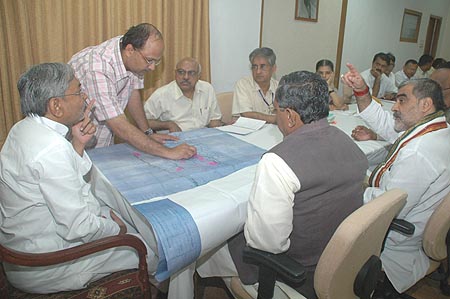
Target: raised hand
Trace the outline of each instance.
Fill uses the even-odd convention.
[[[367,87],[366,83],[360,74],[352,64],[348,63],[346,64],[349,70],[348,72],[341,76],[341,80],[347,85],[353,89],[358,91],[363,90]]]

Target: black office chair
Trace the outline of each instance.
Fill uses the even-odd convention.
[[[320,257],[314,276],[314,288],[318,298],[340,299],[345,298],[356,298],[367,299],[371,297],[381,273],[381,263],[379,257],[386,234],[394,218],[406,203],[407,194],[399,189],[395,189],[387,192],[352,213],[340,224]],[[259,275],[258,299],[268,299],[273,297],[275,284],[278,276],[288,282],[300,282],[305,279],[305,272],[302,266],[284,254],[272,254],[247,247],[244,251],[244,261],[258,265],[260,270]],[[232,290],[236,295],[236,290]]]

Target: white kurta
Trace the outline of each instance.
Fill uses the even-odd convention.
[[[207,82],[199,80],[196,84],[193,99],[190,99],[184,96],[176,81],[170,83],[157,89],[148,99],[144,105],[145,114],[147,119],[151,119],[163,121],[173,121],[184,131],[200,128],[207,127],[211,120],[220,120],[222,116],[216,97],[214,90],[211,84]]]
[[[398,216],[399,219],[405,219],[415,225],[415,232],[413,236],[405,236],[399,233],[391,231],[388,235],[381,258],[386,274],[398,292],[403,292],[425,276],[429,266],[429,260],[423,251],[422,246],[423,232],[428,219],[446,194],[450,192],[450,128],[446,128],[415,138],[400,150],[393,164],[382,176],[379,188],[371,187],[367,188],[364,194],[364,203],[368,202],[390,189],[400,188],[408,192],[407,203]],[[368,121],[373,129],[382,136],[393,136],[397,133],[392,132],[394,121],[392,117],[377,104],[373,103],[360,114],[363,119]],[[372,121],[378,114],[380,117],[378,122]]]
[[[245,237],[249,246],[262,250],[274,253],[279,253],[287,251],[290,246],[290,242],[289,237],[293,228],[293,210],[295,193],[299,191],[301,187],[299,179],[283,159],[274,153],[267,153],[262,156],[257,168],[255,179],[249,199],[247,211],[247,218],[244,229]]]
[[[92,193],[90,185],[84,178],[93,165],[85,152],[82,158],[64,137],[68,130],[65,126],[42,117],[27,117],[12,128],[0,154],[0,224],[0,243],[10,248],[30,253],[49,252],[71,247],[108,236],[117,235],[120,227],[109,216],[110,208],[102,205]],[[108,250],[74,262],[34,269],[6,264],[5,269],[9,281],[17,287],[29,292],[50,292],[83,288],[89,282],[119,270],[136,268],[138,261],[134,248]],[[129,226],[129,232],[134,232]]]

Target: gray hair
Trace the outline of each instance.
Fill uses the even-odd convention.
[[[264,57],[268,62],[271,65],[269,66],[274,66],[276,63],[276,56],[273,50],[267,47],[263,47],[261,48],[257,48],[252,51],[249,56],[249,59],[250,63],[253,63],[254,58],[260,56],[260,57]]]
[[[430,97],[437,112],[440,110],[444,111],[447,109],[443,98],[443,94],[441,86],[435,81],[431,79],[427,78],[421,78],[419,79],[413,79],[404,82],[398,86],[398,89],[408,85],[412,85],[413,89],[412,94],[418,99],[422,99],[428,97]]]
[[[150,37],[154,37],[157,40],[163,38],[161,33],[154,25],[147,23],[142,23],[135,26],[130,27],[128,31],[124,34],[121,40],[121,49],[124,50],[128,44],[131,44],[135,49],[139,49],[143,48],[145,44]]]
[[[314,73],[306,71],[297,71],[284,76],[280,80],[279,85],[276,91],[276,99],[280,108],[290,108],[297,112],[300,116],[303,123],[307,124],[327,117],[329,113],[329,96],[327,83],[318,75]]]
[[[23,114],[27,116],[34,116],[32,115],[44,116],[47,111],[47,104],[50,98],[63,95],[68,88],[70,83],[74,78],[74,71],[70,65],[62,63],[43,63],[31,67],[30,69],[20,76],[17,85],[21,100],[21,109]]]

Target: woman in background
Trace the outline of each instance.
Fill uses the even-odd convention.
[[[331,61],[326,59],[322,59],[317,62],[316,67],[316,73],[320,75],[327,82],[329,93],[330,100],[329,105],[330,110],[348,110],[348,105],[345,103],[343,98],[338,95],[335,89],[334,84],[334,66]]]

